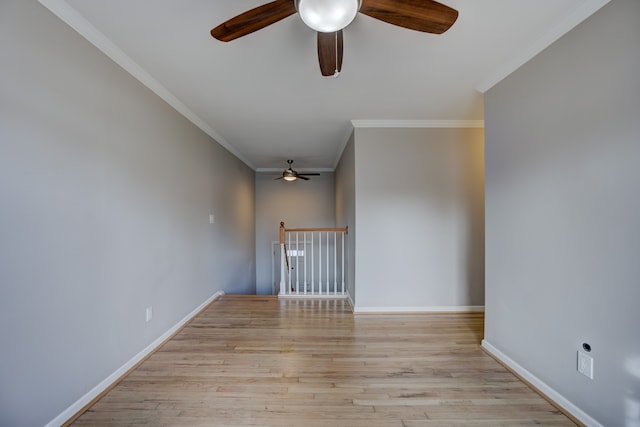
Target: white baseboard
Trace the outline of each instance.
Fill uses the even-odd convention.
[[[324,299],[322,300],[331,299],[346,299],[348,298],[347,294],[278,294],[278,298],[283,299]]]
[[[224,291],[218,291],[191,312],[171,328],[155,340],[139,353],[132,358],[126,363],[102,381],[91,390],[48,423],[44,427],[59,427],[73,417],[89,403],[107,389],[138,363],[154,351],[166,340],[174,334],[209,304],[224,294]]]
[[[482,347],[495,358],[499,360],[519,375],[542,393],[585,425],[589,427],[604,427],[598,422],[555,390],[509,357],[486,340],[482,340]]]
[[[372,313],[386,314],[401,313],[440,313],[451,312],[455,313],[476,312],[484,312],[484,306],[433,306],[401,307],[362,307],[354,306],[354,313]]]
[[[348,298],[348,303],[349,303],[351,307],[351,311],[354,312],[355,308],[355,303],[352,296],[349,292],[347,292]]]

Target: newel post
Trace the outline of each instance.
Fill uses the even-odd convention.
[[[280,294],[283,295],[286,293],[287,286],[286,285],[286,256],[287,256],[285,248],[285,229],[284,222],[280,222],[280,228],[279,237],[281,257],[280,280]]]

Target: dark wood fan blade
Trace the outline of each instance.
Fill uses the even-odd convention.
[[[218,40],[226,42],[230,41],[254,32],[296,13],[294,0],[276,0],[245,12],[224,22],[211,30],[211,35]]]
[[[310,179],[304,176],[302,176],[298,174],[297,177],[299,179],[305,180],[309,180]]]
[[[318,176],[321,174],[319,173],[298,173],[297,176]]]
[[[341,71],[343,52],[343,34],[341,29],[339,31],[331,33],[325,33],[317,32],[318,57],[322,76],[333,76]]]
[[[432,0],[363,0],[360,12],[376,19],[405,28],[435,34],[441,34],[448,30],[455,22],[458,16],[458,11],[447,6]]]

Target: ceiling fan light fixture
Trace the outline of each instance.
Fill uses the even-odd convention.
[[[361,4],[361,0],[296,0],[296,7],[301,18],[306,25],[319,32],[329,33],[338,31],[344,28],[350,24],[356,16]]]
[[[293,181],[297,180],[297,176],[295,172],[291,169],[291,166],[292,160],[290,164],[289,162],[290,167],[283,172],[283,174],[282,178],[286,181],[292,182]]]

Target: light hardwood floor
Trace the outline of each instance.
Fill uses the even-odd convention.
[[[480,349],[483,332],[483,315],[477,314],[353,315],[345,301],[279,300],[275,297],[227,296],[217,300],[79,418],[72,425],[108,426],[121,425],[186,426],[414,427],[423,426],[571,426],[575,424]]]

